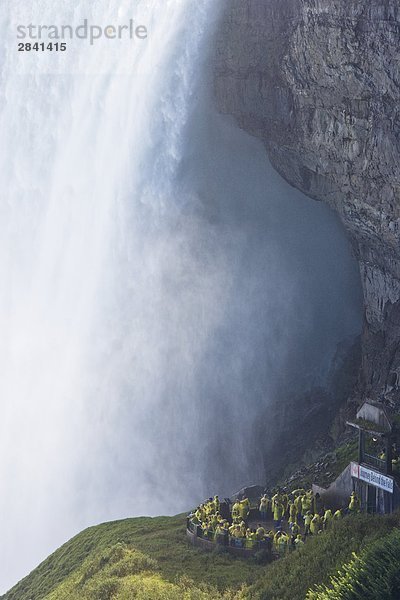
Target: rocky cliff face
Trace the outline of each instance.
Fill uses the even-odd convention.
[[[229,0],[217,42],[215,90],[219,110],[235,116],[241,127],[263,139],[272,163],[285,179],[311,197],[325,201],[337,210],[351,238],[360,266],[366,307],[360,394],[395,403],[400,386],[400,66],[400,3],[395,0]]]

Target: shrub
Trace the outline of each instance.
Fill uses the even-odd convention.
[[[109,579],[92,581],[86,590],[84,598],[87,600],[112,600],[116,595],[120,588],[120,580],[117,578],[111,578]]]
[[[353,559],[342,568],[337,575],[331,578],[330,585],[319,586],[307,593],[307,600],[395,600],[400,598],[400,530],[396,529],[391,533],[373,544],[359,556],[353,553]]]

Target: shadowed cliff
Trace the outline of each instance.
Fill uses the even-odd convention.
[[[235,115],[240,126],[264,141],[273,165],[293,185],[311,197],[326,202],[337,210],[350,236],[360,267],[365,305],[362,366],[359,383],[359,394],[396,403],[400,382],[400,266],[399,227],[400,223],[399,182],[400,79],[399,58],[400,7],[394,0],[378,0],[370,4],[352,0],[258,0],[230,0],[220,31],[215,66],[215,90],[220,111]]]

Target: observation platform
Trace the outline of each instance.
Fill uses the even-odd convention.
[[[260,552],[266,553],[266,560],[272,561],[274,558],[273,547],[270,539],[260,541],[256,540],[250,542],[244,539],[231,537],[228,533],[215,536],[211,539],[203,534],[201,526],[193,524],[188,516],[187,521],[187,538],[190,544],[205,551],[212,552],[219,548],[223,549],[230,554],[237,557],[248,558],[253,556]],[[255,530],[260,522],[267,531],[273,528],[273,521],[266,522],[261,520],[259,510],[254,508],[250,510],[247,522],[248,527]],[[286,529],[282,526],[282,530]]]

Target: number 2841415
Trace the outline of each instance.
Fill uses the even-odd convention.
[[[18,43],[18,51],[23,52],[23,51],[28,52],[34,51],[39,52],[51,51],[60,52],[64,52],[67,48],[67,44],[64,42],[58,43],[60,42],[38,43],[27,43]]]

